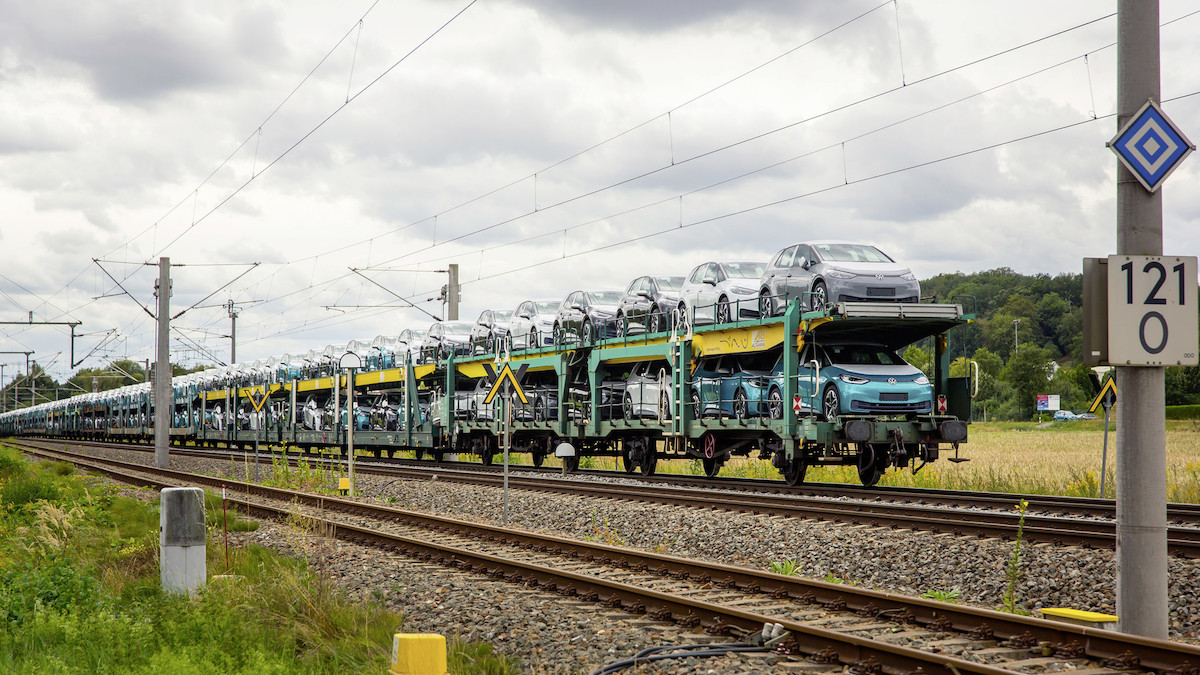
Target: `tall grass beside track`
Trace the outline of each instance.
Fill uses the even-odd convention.
[[[401,629],[403,617],[376,601],[354,601],[310,568],[304,558],[281,556],[263,547],[230,547],[228,568],[220,538],[222,517],[220,496],[207,495],[209,585],[192,597],[167,596],[159,588],[157,505],[118,495],[115,489],[92,478],[73,475],[73,466],[63,463],[29,463],[13,448],[0,446],[0,639],[0,673],[300,673],[385,672],[390,659],[391,635]],[[450,656],[456,673],[514,673],[518,668],[512,661],[492,654],[488,646],[453,641]],[[316,533],[299,529],[292,544],[326,541]],[[253,530],[258,524],[230,515],[230,530]],[[211,576],[228,572],[233,580],[214,580]]]

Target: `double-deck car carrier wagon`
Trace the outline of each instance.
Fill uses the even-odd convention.
[[[512,402],[510,451],[528,453],[534,466],[553,453],[561,457],[566,471],[578,469],[580,457],[615,457],[629,473],[653,474],[659,459],[699,459],[706,475],[715,476],[732,456],[752,456],[771,461],[790,485],[803,482],[808,466],[854,465],[863,484],[873,485],[887,467],[910,467],[915,471],[966,441],[972,397],[967,377],[950,378],[946,332],[974,318],[956,304],[847,302],[807,312],[794,300],[783,316],[732,321],[721,325],[691,326],[676,315],[673,330],[528,348],[516,351],[415,364],[403,353],[363,353],[364,371],[355,375],[352,414],[346,400],[346,375],[336,372],[336,354],[308,359],[303,366],[288,357],[234,371],[206,371],[174,379],[173,440],[246,449],[256,442],[312,449],[344,447],[348,425],[354,424],[355,447],[378,455],[404,450],[441,461],[447,453],[471,453],[489,465],[500,451],[508,403],[502,395],[484,403],[491,384],[485,365],[507,359],[514,370],[524,365],[527,403]],[[152,436],[153,408],[147,384],[99,394],[90,394],[0,416],[0,432],[128,439]],[[935,344],[931,379],[902,361],[896,350],[931,336]],[[368,352],[375,347],[352,342],[348,346]]]

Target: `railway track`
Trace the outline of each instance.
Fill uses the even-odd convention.
[[[811,662],[807,669],[822,671],[843,670],[864,675],[885,672],[957,675],[1072,670],[1089,674],[1167,672],[1177,675],[1196,675],[1200,648],[980,609],[600,544],[496,527],[324,495],[311,494],[52,450],[21,442],[27,452],[47,458],[65,460],[126,482],[164,487],[183,485],[228,486],[232,501],[251,514],[272,518],[295,518],[296,510],[334,536],[553,593],[708,632],[762,650],[755,636],[764,624],[778,624],[785,632],[772,649]]]
[[[1115,521],[1111,518],[1112,501],[1108,502],[1107,518],[1050,515],[1046,512],[1065,511],[1079,499],[1018,495],[987,495],[985,500],[969,494],[956,498],[943,491],[931,496],[909,490],[896,493],[917,495],[917,501],[867,499],[867,491],[850,491],[835,498],[744,486],[731,490],[724,489],[726,481],[699,479],[677,483],[665,476],[655,481],[594,481],[553,477],[553,471],[519,471],[509,476],[508,484],[515,489],[750,513],[777,515],[859,525],[867,525],[1009,540],[1015,539],[1019,529],[1026,540],[1061,545],[1103,549],[1115,548]],[[367,461],[357,462],[359,471],[398,478],[427,479],[435,473],[440,479],[485,486],[499,486],[503,481],[499,467],[480,467],[467,464],[437,465],[415,461],[402,464]],[[1200,559],[1200,514],[1193,504],[1177,504],[1168,514],[1177,524],[1168,527],[1168,552],[1179,557]],[[193,457],[228,459],[231,453],[178,447],[172,452]],[[1033,500],[1022,524],[1021,516],[1013,507],[1022,499]],[[108,444],[100,447],[137,448],[126,444]],[[1091,513],[1101,510],[1102,504],[1090,504]],[[62,441],[39,441],[43,444],[64,445]],[[91,443],[76,442],[64,444],[85,447]]]

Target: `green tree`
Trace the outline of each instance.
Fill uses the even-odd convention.
[[[1007,362],[1001,374],[1002,379],[1011,386],[1016,397],[1015,411],[1018,419],[1031,419],[1036,411],[1036,395],[1048,393],[1052,356],[1048,350],[1035,345],[1023,345],[1015,356]]]

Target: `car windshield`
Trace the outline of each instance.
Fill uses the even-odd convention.
[[[654,281],[655,281],[660,290],[680,290],[684,281],[684,278],[680,276],[663,276],[661,277],[654,277]]]
[[[455,321],[451,322],[445,322],[442,324],[444,329],[445,334],[459,336],[469,336],[472,330],[473,324],[459,321]]]
[[[561,303],[557,302],[536,302],[535,305],[537,314],[553,314],[557,312]]]
[[[878,365],[895,365],[908,364],[893,351],[887,350],[877,346],[869,345],[838,345],[824,347],[832,363],[839,364]]]
[[[597,291],[595,292],[587,292],[587,296],[591,305],[614,305],[619,302],[623,294],[617,291]]]
[[[510,320],[513,314],[512,310],[497,310],[493,312],[495,321],[506,322]]]
[[[742,262],[722,263],[728,275],[734,278],[752,278],[757,279],[761,277],[766,267],[764,263]]]
[[[830,262],[888,263],[894,261],[878,249],[870,245],[858,244],[836,244],[817,244],[813,246],[822,260]]]

